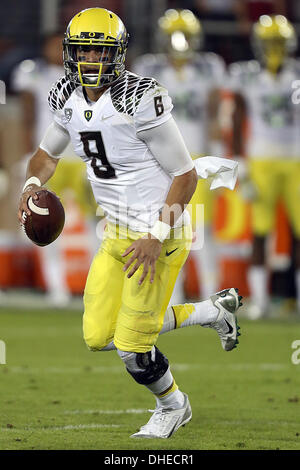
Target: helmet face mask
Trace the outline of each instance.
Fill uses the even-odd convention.
[[[295,51],[297,47],[297,41],[295,31],[291,23],[289,23],[285,17],[281,15],[270,16],[266,15],[262,15],[257,23],[254,24],[252,36],[252,45],[255,56],[262,64],[268,70],[272,73],[276,74],[285,61],[287,57],[291,56]]]
[[[167,48],[168,54],[175,59],[182,60],[187,60],[191,58],[196,50],[199,48],[200,44],[199,38],[186,34],[182,30],[177,30],[172,33],[169,37]]]
[[[64,49],[64,64],[67,76],[74,82],[79,85],[98,88],[114,82],[121,74],[125,70],[125,66],[119,46],[115,45],[109,45],[105,46],[101,45],[66,45]],[[86,58],[93,49],[98,54],[99,58],[95,62]]]
[[[68,26],[63,43],[63,56],[65,72],[69,79],[75,84],[87,87],[100,88],[104,86],[110,85],[120,78],[125,69],[125,58],[128,41],[128,35],[122,21],[113,13],[105,9],[99,8],[91,8],[81,12],[72,19]]]
[[[285,60],[288,54],[286,48],[285,40],[278,38],[268,39],[264,40],[261,47],[262,51],[262,56],[264,59],[264,64],[268,70],[272,71],[276,71],[281,67]]]

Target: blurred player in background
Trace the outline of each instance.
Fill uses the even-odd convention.
[[[84,295],[85,312],[83,318],[83,329],[85,342],[91,351],[117,350],[128,371],[138,384],[144,385],[154,395],[157,405],[148,423],[131,437],[137,438],[168,438],[180,427],[190,421],[192,414],[188,396],[179,390],[171,372],[168,361],[155,345],[159,334],[190,325],[200,325],[216,329],[223,347],[228,352],[237,346],[239,333],[235,313],[239,307],[241,298],[234,287],[213,295],[208,300],[194,304],[179,305],[167,308],[177,276],[187,257],[191,241],[190,217],[185,209],[197,185],[197,171],[171,113],[172,102],[166,89],[153,78],[139,76],[126,70],[124,65],[128,39],[128,34],[120,18],[112,12],[101,8],[91,8],[78,13],[69,23],[64,42],[64,62],[66,73],[52,88],[49,95],[49,104],[54,113],[54,119],[27,167],[27,178],[19,205],[19,219],[22,224],[24,214],[31,215],[26,202],[30,196],[36,200],[39,189],[54,173],[62,151],[71,140],[75,151],[86,163],[88,176],[97,202],[104,210],[108,221],[103,241],[90,269]],[[215,172],[217,177],[225,162],[223,158]]]
[[[158,54],[147,54],[137,59],[133,65],[133,71],[141,75],[155,77],[162,85],[167,86],[174,105],[173,113],[191,155],[193,159],[209,154],[223,156],[223,150],[219,133],[216,111],[219,100],[219,88],[223,85],[224,73],[224,63],[220,56],[213,53],[198,52],[203,46],[204,37],[201,23],[191,11],[170,9],[159,20],[159,44],[163,47],[163,52]],[[218,283],[217,272],[217,251],[211,228],[213,204],[213,194],[209,189],[208,181],[199,181],[196,191],[191,201],[193,229],[199,242],[200,235],[203,231],[203,214],[196,210],[196,204],[204,204],[204,221],[205,225],[204,244],[202,249],[192,250],[190,255],[194,260],[200,285],[201,298],[206,298],[217,290]],[[171,302],[180,302],[184,301],[183,280],[182,272],[176,284]]]
[[[252,200],[252,222],[254,235],[253,246],[252,265],[248,273],[248,279],[251,297],[253,304],[248,313],[252,319],[265,315],[269,308],[269,297],[266,246],[266,238],[272,233],[274,226],[276,205],[280,197],[283,200],[294,235],[296,239],[296,283],[298,308],[300,312],[300,219],[299,215],[300,199],[300,107],[291,99],[294,91],[293,84],[300,77],[300,61],[291,57],[297,47],[296,35],[293,27],[283,15],[268,16],[264,14],[253,26],[252,44],[257,60],[232,64],[229,69],[231,83],[234,90],[238,92],[238,98],[236,102],[236,122],[241,123],[246,116],[249,123],[249,134],[247,142],[246,157],[243,165],[241,189],[245,196]]]
[[[63,34],[55,32],[48,35],[44,38],[42,50],[42,57],[35,60],[26,60],[20,63],[13,73],[13,89],[18,92],[21,100],[24,149],[25,155],[21,163],[21,171],[23,175],[29,159],[38,147],[46,129],[52,121],[52,114],[47,101],[46,91],[61,77],[64,71],[61,53]],[[54,191],[62,198],[64,206],[73,200],[80,209],[82,214],[87,214],[92,210],[88,202],[85,171],[85,165],[75,154],[70,144],[64,152],[64,157],[61,163],[60,168],[49,184],[49,189]],[[71,295],[66,281],[66,273],[63,250],[61,244],[62,239],[60,238],[52,244],[42,248],[37,248],[49,301],[52,305],[62,306],[68,303]]]

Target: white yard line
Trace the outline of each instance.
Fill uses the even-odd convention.
[[[113,428],[118,428],[124,425],[110,424],[106,424],[92,423],[90,424],[67,425],[62,426],[44,427],[34,427],[14,428],[0,428],[0,432],[18,432],[18,433],[26,431],[31,432],[48,432],[64,430],[73,430],[90,429]]]
[[[139,414],[146,413],[149,411],[146,409],[136,409],[116,410],[104,410],[98,409],[94,410],[88,409],[84,409],[80,410],[67,410],[62,414],[71,415],[75,415],[82,414],[91,415],[89,414],[95,415],[93,414],[109,415],[114,414],[112,415],[129,414]]]
[[[124,372],[124,368],[122,365],[118,366],[107,366],[85,367],[87,366],[79,367],[48,367],[42,368],[38,367],[18,366],[9,366],[9,364],[5,366],[9,372],[17,374],[69,374],[100,373],[109,373],[118,374]],[[172,364],[172,370],[180,372],[187,372],[185,371],[212,369],[217,370],[221,369],[245,370],[264,370],[275,371],[295,367],[289,363],[246,363],[224,364],[205,364]]]
[[[87,429],[92,429],[111,428],[118,428],[122,426],[123,425],[111,424],[81,424],[77,425],[69,425],[52,427],[46,428],[42,428],[43,431],[48,431],[48,430],[52,431],[61,430],[68,430]]]
[[[62,308],[55,306],[47,296],[43,294],[37,293],[33,293],[27,289],[12,289],[5,292],[1,292],[1,307],[3,308],[7,307],[24,309],[28,310],[33,309],[43,309],[47,308],[51,310],[58,310],[62,311],[67,309],[68,310],[83,311],[83,301],[82,296],[74,296],[70,301],[68,305]]]

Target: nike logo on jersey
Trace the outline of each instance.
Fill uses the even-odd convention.
[[[179,248],[175,248],[174,250],[170,251],[171,252],[166,251],[166,256],[169,256]]]
[[[228,327],[228,332],[227,330],[226,334],[231,334],[233,332],[233,328],[232,327],[228,322],[226,319],[224,319]]]
[[[115,115],[111,113],[110,114],[104,115],[102,115],[101,119],[104,120],[112,117],[113,116]]]

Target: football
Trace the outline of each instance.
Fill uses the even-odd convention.
[[[31,212],[30,216],[23,213],[24,222],[23,227],[26,234],[30,240],[39,246],[46,246],[53,242],[60,234],[64,226],[65,220],[65,214],[63,206],[61,203],[59,198],[53,193],[44,189],[37,192],[38,200],[33,200],[31,196],[27,202],[29,208]]]

